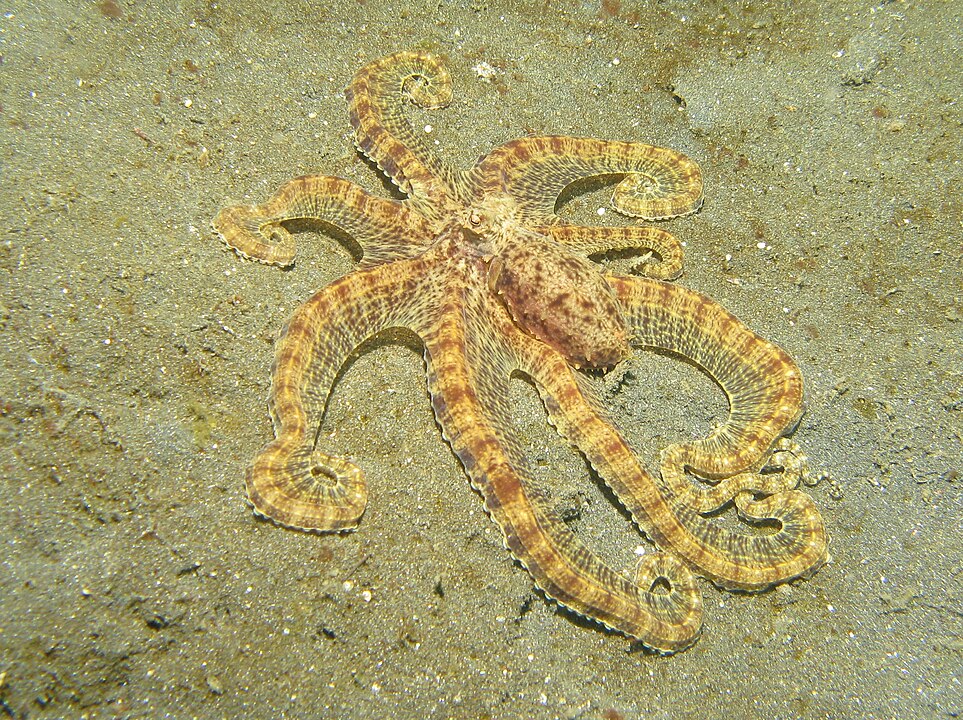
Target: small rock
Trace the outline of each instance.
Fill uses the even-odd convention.
[[[224,693],[223,685],[217,676],[213,675],[209,675],[205,678],[208,689],[211,693],[218,696]]]

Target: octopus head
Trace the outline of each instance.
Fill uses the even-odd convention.
[[[612,288],[593,264],[547,236],[506,222],[493,242],[495,251],[488,265],[488,288],[500,298],[516,325],[529,335],[552,347],[576,367],[609,368],[630,355],[628,330]]]

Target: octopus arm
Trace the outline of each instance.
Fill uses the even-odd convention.
[[[496,148],[478,162],[471,172],[472,182],[482,191],[498,189],[517,198],[526,221],[539,224],[558,222],[555,207],[559,197],[570,184],[583,179],[609,176],[620,180],[613,193],[612,203],[616,210],[630,216],[653,220],[666,219],[693,213],[701,207],[703,187],[701,170],[698,164],[679,152],[646,144],[560,136],[518,138]]]
[[[724,477],[757,465],[777,438],[793,427],[802,413],[803,383],[800,369],[783,349],[756,334],[719,304],[698,292],[673,284],[641,278],[610,276],[608,280],[615,293],[635,345],[665,350],[686,359],[702,369],[721,387],[729,402],[729,417],[706,438],[685,445],[683,456],[687,466],[704,477]]]
[[[363,254],[362,267],[409,257],[422,251],[431,238],[431,227],[427,220],[400,202],[376,197],[349,181],[331,176],[310,175],[297,178],[286,183],[265,203],[258,205],[237,205],[222,209],[213,221],[214,229],[229,247],[243,257],[267,264],[289,266],[294,262],[296,251],[294,236],[283,226],[286,221],[309,219],[319,221],[334,228],[359,244]]]
[[[660,228],[652,226],[602,227],[590,227],[574,225],[550,225],[535,228],[536,232],[546,235],[576,253],[586,257],[614,251],[637,250],[657,257],[658,262],[642,262],[636,270],[646,276],[667,280],[675,279],[682,273],[683,251],[681,243],[670,233]]]
[[[334,380],[350,353],[365,340],[392,326],[409,326],[423,310],[427,297],[411,279],[425,275],[419,259],[354,272],[325,287],[297,309],[286,325],[277,344],[269,404],[277,438],[262,449],[247,472],[247,495],[257,513],[285,526],[303,530],[334,531],[353,529],[358,523],[367,503],[366,484],[361,470],[347,460],[326,454],[315,447],[316,438]]]
[[[579,377],[554,354],[532,346],[526,369],[538,385],[551,420],[561,434],[581,450],[632,514],[637,523],[659,547],[680,557],[697,573],[726,588],[760,590],[797,577],[808,577],[827,560],[826,537],[821,517],[809,496],[752,472],[742,472],[752,465],[760,465],[771,444],[798,416],[801,393],[797,370],[782,350],[758,337],[722,308],[697,293],[662,282],[636,278],[612,278],[612,285],[638,343],[677,353],[706,369],[729,395],[732,410],[726,423],[703,441],[670,447],[663,455],[661,484],[642,468],[633,450],[583,389]],[[745,519],[775,524],[778,528],[762,534],[731,530],[702,515],[734,496]],[[686,479],[683,468],[724,477],[718,489],[701,490]],[[684,303],[703,304],[701,313]],[[726,331],[722,337],[713,334],[712,327]]]
[[[515,440],[508,399],[510,374],[516,368],[502,332],[517,334],[503,308],[490,297],[471,288],[463,289],[464,301],[454,297],[442,307],[441,322],[422,335],[425,341],[430,393],[438,421],[448,442],[463,463],[474,487],[482,494],[487,509],[504,534],[506,546],[525,567],[545,593],[565,607],[641,641],[645,645],[664,653],[685,649],[697,639],[701,626],[702,600],[690,571],[673,557],[658,552],[643,558],[632,581],[613,570],[588,548],[558,518],[534,486],[524,453]]]
[[[415,132],[404,112],[405,98],[421,108],[435,109],[447,106],[452,98],[452,78],[440,58],[421,51],[402,51],[370,63],[359,70],[345,91],[349,107],[349,114],[358,149],[378,165],[419,210],[433,218],[446,196],[456,192],[460,182],[458,175],[429,148],[424,134]]]

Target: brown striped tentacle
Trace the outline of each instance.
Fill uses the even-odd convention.
[[[703,195],[702,173],[699,165],[680,152],[646,144],[560,136],[543,136],[513,140],[495,149],[478,162],[470,174],[477,186],[484,189],[498,187],[516,198],[528,221],[539,224],[556,222],[555,207],[560,194],[573,182],[591,177],[624,176],[613,193],[613,207],[624,214],[651,220],[667,219],[692,213],[701,207]]]
[[[416,280],[425,276],[422,260],[417,259],[359,270],[328,285],[299,307],[287,324],[277,344],[269,404],[277,438],[260,450],[247,475],[247,492],[256,512],[286,526],[304,530],[333,531],[355,528],[366,506],[367,492],[362,471],[348,461],[322,452],[315,447],[316,436],[334,380],[349,354],[366,339],[390,327],[408,325],[430,305],[430,297]]]
[[[268,264],[287,266],[294,262],[296,249],[294,238],[282,223],[292,220],[307,219],[320,221],[348,235],[361,246],[363,253],[362,265],[366,266],[412,256],[422,250],[431,237],[431,225],[424,217],[409,210],[401,203],[371,195],[355,184],[338,177],[311,175],[296,178],[282,185],[271,198],[262,204],[230,206],[221,210],[213,221],[213,227],[227,245],[243,257]]]
[[[345,91],[349,106],[349,114],[359,150],[378,165],[421,211],[435,218],[445,204],[444,199],[455,191],[454,171],[434,154],[422,135],[413,129],[404,112],[405,97],[415,104],[428,109],[442,108],[449,104],[452,94],[451,77],[440,58],[421,51],[402,51],[370,63],[359,70]]]
[[[670,546],[688,558],[703,573],[723,586],[756,590],[795,577],[809,576],[825,562],[827,540],[821,517],[810,496],[792,489],[799,477],[790,466],[786,478],[780,480],[756,472],[780,436],[796,423],[802,408],[802,379],[798,368],[784,350],[758,336],[717,303],[696,292],[664,282],[639,278],[613,277],[608,279],[619,299],[636,344],[665,350],[680,355],[702,368],[720,385],[729,400],[730,416],[705,439],[672,445],[662,453],[662,485],[680,521],[694,531],[703,548],[690,555],[684,552],[681,537],[669,538]],[[780,529],[767,535],[734,534],[708,522],[702,515],[734,497],[746,519],[775,521]],[[717,487],[696,487],[683,475],[686,467],[702,478],[724,478]],[[755,503],[743,494],[749,492],[765,497]],[[648,483],[644,483],[642,494],[652,492]]]
[[[705,482],[695,485],[685,475],[689,445],[682,443],[672,444],[661,452],[660,464],[662,480],[678,498],[685,498],[686,503],[698,512],[705,514],[715,512],[731,501],[735,502],[741,513],[749,519],[762,520],[753,515],[753,499],[757,496],[767,496],[796,489],[801,481],[809,472],[807,459],[796,444],[785,438],[780,438],[773,445],[773,452],[758,470],[749,470],[724,478],[699,478]]]
[[[659,553],[644,557],[632,581],[608,567],[568,529],[533,485],[524,452],[520,448],[507,401],[509,376],[514,367],[498,328],[511,329],[511,323],[500,303],[474,286],[449,295],[442,304],[439,325],[424,333],[430,392],[437,417],[445,435],[466,468],[474,487],[482,494],[488,511],[504,533],[506,545],[527,569],[541,589],[565,607],[640,640],[643,644],[662,652],[677,652],[694,643],[701,628],[702,597],[688,569],[672,556]]]
[[[783,349],[756,334],[720,305],[704,295],[686,288],[655,280],[614,276],[607,278],[618,298],[626,321],[633,335],[634,344],[666,350],[683,356],[702,368],[721,386],[729,401],[730,413],[726,421],[705,438],[682,446],[677,455],[696,473],[705,477],[727,477],[757,465],[778,437],[795,424],[802,412],[803,383],[800,369]]]
[[[776,502],[750,509],[780,523],[778,531],[763,535],[732,531],[703,516],[688,502],[689,498],[670,492],[641,467],[636,454],[582,386],[582,382],[556,352],[532,345],[526,370],[536,382],[552,422],[559,432],[581,451],[630,512],[638,525],[658,546],[682,559],[695,573],[709,578],[721,586],[749,590],[759,590],[790,579],[811,574],[825,559],[825,541],[820,517],[807,495],[795,492],[774,495]]]
[[[571,250],[585,256],[597,255],[612,251],[627,250],[641,250],[656,256],[657,262],[641,262],[635,270],[646,276],[670,281],[681,275],[683,262],[683,249],[681,243],[670,233],[660,228],[651,226],[603,227],[590,227],[574,225],[548,225],[536,228],[537,232],[551,237]]]

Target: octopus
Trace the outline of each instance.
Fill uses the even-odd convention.
[[[677,151],[640,143],[560,136],[528,136],[502,144],[465,171],[447,165],[405,115],[407,102],[428,109],[444,108],[452,98],[452,79],[442,59],[422,51],[403,51],[372,62],[359,70],[345,91],[357,148],[397,185],[400,199],[379,197],[338,176],[308,175],[289,181],[263,204],[225,207],[212,222],[216,234],[241,257],[280,267],[293,264],[297,248],[288,221],[313,221],[356,242],[364,252],[357,269],[324,287],[296,309],[277,341],[269,406],[276,437],[257,454],[246,475],[246,492],[255,513],[285,527],[316,532],[341,532],[357,528],[369,496],[363,471],[356,464],[318,449],[317,438],[332,387],[348,357],[363,343],[389,329],[407,328],[423,341],[429,394],[437,422],[511,551],[547,598],[662,655],[685,650],[701,635],[703,608],[697,575],[724,589],[754,592],[812,574],[827,561],[827,539],[820,513],[809,495],[799,489],[807,459],[787,437],[802,412],[803,384],[799,368],[784,350],[756,334],[714,300],[672,282],[682,271],[682,243],[658,225],[580,226],[561,219],[555,207],[574,183],[591,178],[614,185],[611,205],[622,215],[650,222],[694,214],[703,204],[702,173],[697,163]],[[683,359],[705,371],[728,397],[729,415],[702,438],[669,444],[660,452],[658,474],[650,473],[607,412],[592,378],[624,361],[640,348]],[[513,419],[508,383],[519,376],[536,388],[551,424],[613,492],[655,549],[642,554],[632,574],[613,569],[569,527],[540,488]],[[612,250],[642,254],[644,262],[629,275],[607,272],[596,262]],[[722,523],[719,515],[733,505],[742,523]]]

